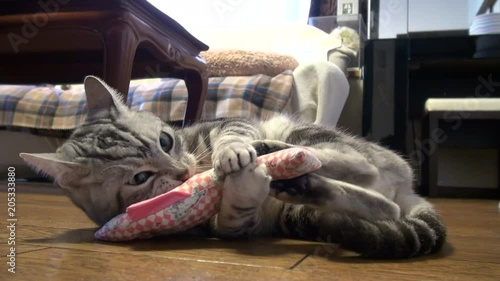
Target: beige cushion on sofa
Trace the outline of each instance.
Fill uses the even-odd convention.
[[[292,56],[274,53],[254,51],[234,50],[210,50],[199,54],[206,61],[209,77],[243,76],[248,76],[258,74],[262,74],[270,76],[275,76],[287,70],[294,70],[298,65],[297,60]]]

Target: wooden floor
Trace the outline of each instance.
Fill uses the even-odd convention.
[[[7,242],[10,231],[6,230],[7,218],[6,193],[0,193],[2,228],[0,235],[1,270],[0,280],[201,280],[413,280],[444,280],[448,281],[463,280],[500,280],[500,216],[497,201],[459,200],[442,199],[433,201],[441,214],[449,230],[449,242],[441,253],[429,257],[402,261],[379,261],[359,259],[352,254],[326,244],[288,240],[264,239],[248,242],[232,242],[204,239],[188,239],[174,238],[122,243],[106,243],[95,241],[92,236],[96,228],[65,196],[50,194],[37,194],[22,192],[24,186],[18,186],[16,197],[16,221],[15,237],[16,241],[15,274],[8,273],[8,248]]]

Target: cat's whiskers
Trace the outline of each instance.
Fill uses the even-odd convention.
[[[192,154],[194,155],[197,165],[198,164],[212,151],[207,147],[205,147],[205,149],[201,151],[197,151],[199,150],[201,146],[205,144],[206,139],[210,137],[210,135],[207,135],[203,138],[202,138],[198,145],[192,150]]]
[[[197,166],[196,171],[196,173],[200,173],[211,169],[214,168],[210,165],[204,165],[200,166]]]
[[[211,136],[209,134],[207,135],[203,138],[202,139],[199,143],[195,148],[194,150],[193,148],[193,153],[197,153],[196,152],[200,147],[203,144],[205,144],[205,140]]]
[[[203,161],[206,157],[207,156],[211,153],[210,152],[206,152],[208,153],[201,154],[197,156],[195,154],[195,156],[197,163],[199,163]]]
[[[209,163],[205,163],[200,165],[196,166],[198,167],[202,167],[204,168],[208,167],[212,167],[213,166]]]
[[[197,163],[204,159],[207,155],[211,153],[211,150],[208,148],[206,148],[206,149],[198,153],[196,152],[194,155],[197,162]]]

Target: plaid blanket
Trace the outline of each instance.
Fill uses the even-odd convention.
[[[83,89],[63,90],[47,87],[0,85],[0,126],[10,126],[26,128],[61,130],[73,129],[84,121],[87,110],[85,95]],[[253,117],[266,118],[283,110],[291,95],[293,84],[292,71],[286,71],[276,76],[272,77],[264,75],[224,77],[215,77],[209,79],[208,91],[202,118],[211,119],[230,116]],[[137,85],[131,84],[128,96],[128,103],[132,109],[151,111],[165,121],[177,121],[182,120],[187,102],[187,90],[183,80],[173,79],[165,79],[160,82],[141,84]]]

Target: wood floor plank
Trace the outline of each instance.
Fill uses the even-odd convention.
[[[215,280],[219,281],[230,280],[309,280],[309,275],[305,272],[294,272],[293,270],[247,266],[236,264],[228,264],[211,262],[189,261],[171,259],[164,257],[151,257],[143,255],[126,255],[115,253],[98,253],[91,251],[53,248],[35,252],[28,253],[19,257],[17,264],[16,280],[135,280]]]
[[[452,233],[448,235],[448,242],[446,246],[446,253],[441,255],[447,259],[452,260],[473,262],[496,263],[500,266],[500,237],[463,236]]]
[[[83,212],[71,203],[70,199],[62,195],[33,194],[20,192],[16,194],[16,216],[18,220],[17,223],[22,226],[28,225],[35,226],[46,226],[68,229],[86,227],[95,227],[95,224],[90,220],[89,220]],[[0,193],[0,195],[4,195],[5,193]]]
[[[482,200],[432,199],[447,226],[449,239],[444,251],[434,256],[404,261],[381,261],[361,260],[352,253],[340,250],[334,245],[324,245],[312,242],[274,239],[262,239],[247,241],[221,241],[212,239],[176,237],[121,243],[107,243],[95,241],[93,237],[96,226],[64,196],[49,194],[35,194],[19,192],[16,196],[16,247],[17,267],[16,280],[116,280],[135,280],[146,277],[152,280],[381,280],[500,280],[500,216],[497,200]],[[7,217],[6,209],[0,204],[1,221]],[[9,234],[3,230],[0,234],[0,241],[6,241]],[[0,248],[2,255],[8,250],[5,245]],[[0,201],[5,201],[5,193],[0,193]],[[1,270],[0,281],[5,275],[7,270]],[[0,261],[6,261],[3,256]]]
[[[18,255],[29,252],[46,249],[49,247],[46,247],[21,243],[17,243],[17,245],[15,245],[15,254]],[[4,244],[6,246],[2,248],[0,252],[0,257],[5,258],[7,254],[10,254],[10,248],[12,247]],[[6,241],[2,239],[1,241]]]
[[[56,195],[30,194],[17,194],[17,200],[19,205],[17,214],[18,220],[17,238],[27,244],[40,247],[53,247],[121,253],[131,251],[148,255],[156,255],[174,257],[189,260],[202,260],[222,262],[231,262],[252,265],[269,266],[269,258],[273,261],[273,267],[289,268],[313,249],[314,245],[292,240],[280,240],[264,239],[248,241],[237,241],[233,242],[203,239],[183,239],[178,237],[125,243],[107,243],[94,241],[93,234],[97,229],[94,223],[90,222],[84,214],[71,203],[69,199],[64,196]]]
[[[436,205],[436,208],[443,219],[448,229],[452,229],[454,233],[464,235],[481,236],[496,237],[500,237],[500,214],[498,206],[499,202],[496,200],[479,200],[457,199],[435,199],[430,201]]]
[[[313,273],[318,275],[331,276],[331,280],[389,280],[408,281],[412,280],[447,281],[468,281],[473,280],[490,281],[496,281],[500,280],[500,265],[491,263],[473,263],[466,261],[453,261],[445,259],[421,259],[409,261],[395,261],[391,262],[371,261],[366,261],[353,257],[334,257],[328,258],[311,256],[295,268],[296,271],[309,273]]]
[[[450,244],[445,245],[441,252],[433,255],[414,259],[389,261],[364,259],[360,258],[354,253],[340,250],[332,246],[324,245],[319,246],[305,259],[294,268],[296,271],[332,276],[332,280],[389,280],[408,281],[412,280],[461,281],[477,280],[492,281],[500,281],[500,255],[497,251],[500,241],[496,240],[485,241],[483,247],[473,248],[479,245],[472,242],[469,247],[464,247],[463,241],[451,236]],[[488,243],[496,248],[488,250]],[[455,243],[457,248],[452,247]],[[475,238],[479,240],[484,238]]]
[[[355,254],[346,251],[342,251],[332,246],[324,245],[319,246],[294,269],[299,271],[329,274],[336,272],[333,276],[339,280],[458,280],[500,280],[500,238],[498,234],[500,229],[500,217],[497,206],[498,202],[490,200],[475,200],[433,199],[435,204],[448,228],[448,242],[440,253],[432,256],[404,261],[383,261],[359,259]]]
[[[213,239],[186,237],[169,237],[120,243],[104,242],[96,241],[93,237],[95,229],[76,229],[70,230],[58,228],[25,226],[18,230],[18,244],[24,244],[41,247],[50,247],[101,252],[144,255],[194,261],[208,261],[221,263],[240,264],[252,266],[290,268],[315,247],[316,243],[284,239],[275,239],[265,238],[247,241],[224,241]]]
[[[500,213],[498,209],[498,201],[492,200],[462,200],[440,199],[434,201],[439,203],[438,204],[437,208],[447,227],[453,229],[454,233],[467,236],[500,237]]]

